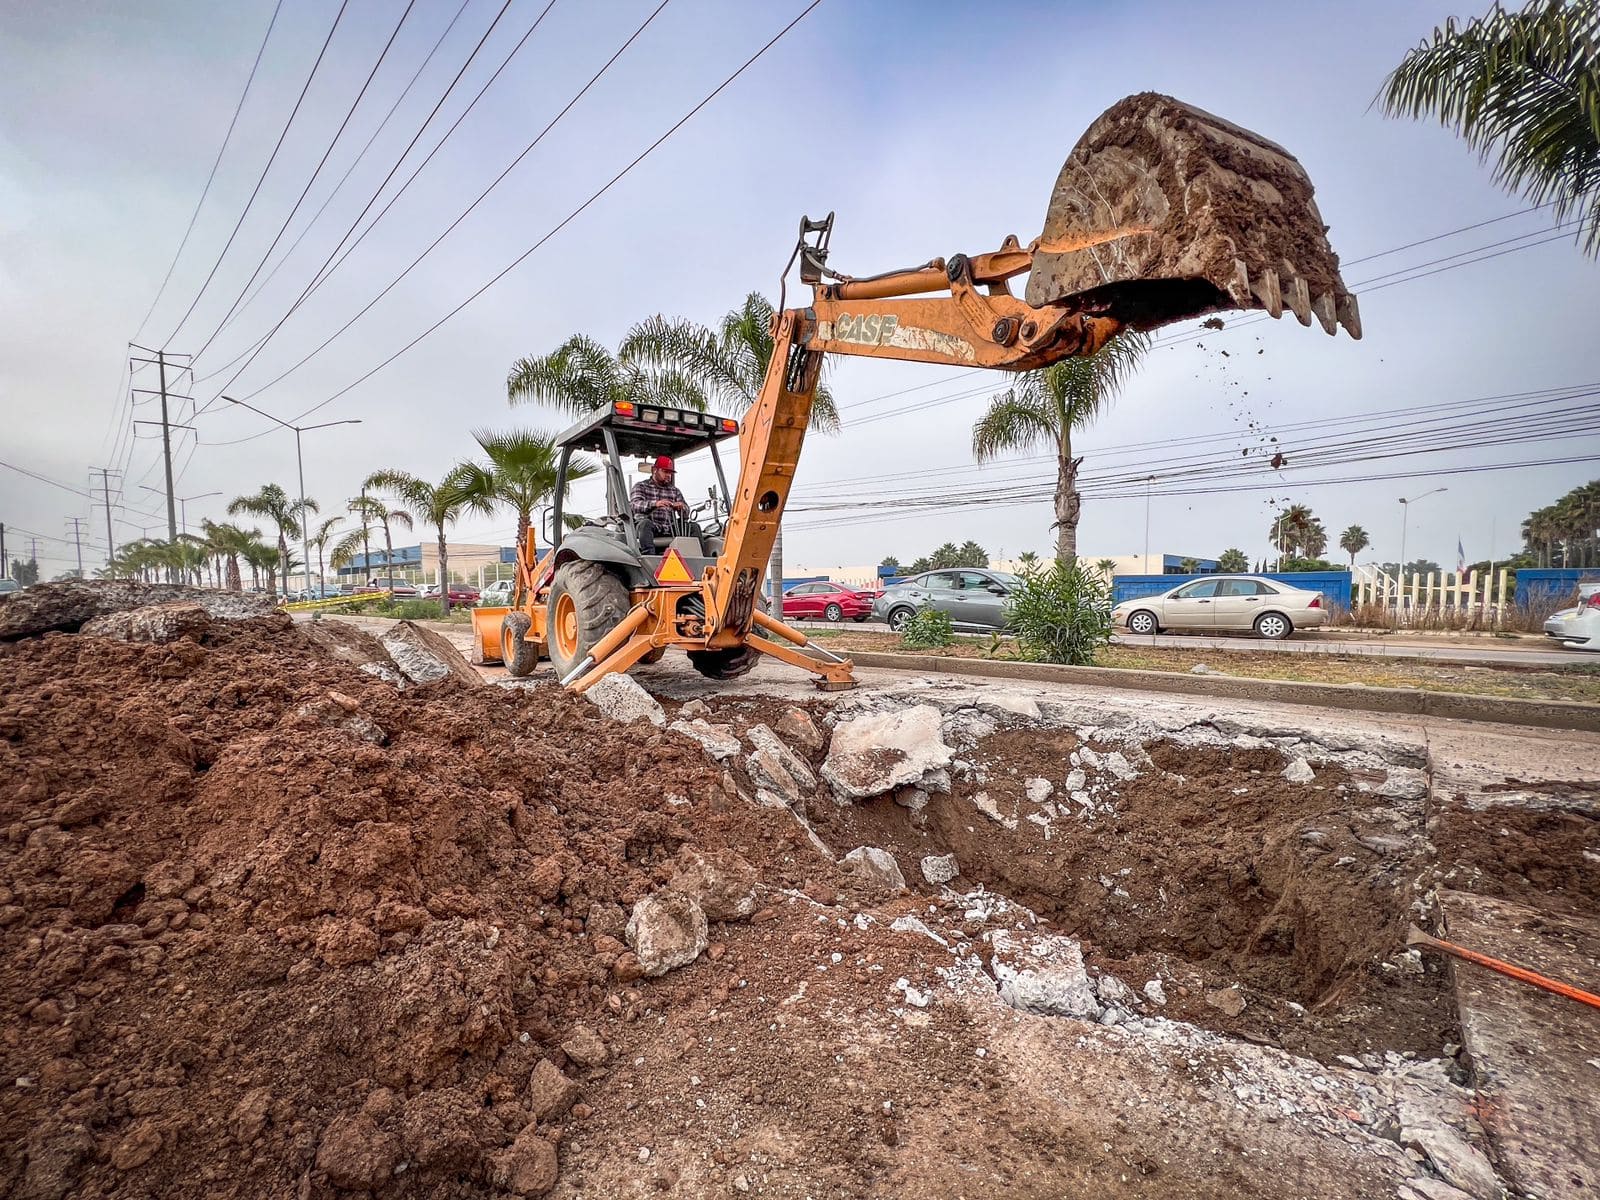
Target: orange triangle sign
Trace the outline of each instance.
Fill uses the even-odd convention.
[[[693,583],[694,579],[678,551],[669,547],[655,576],[658,583],[665,584],[674,584]]]

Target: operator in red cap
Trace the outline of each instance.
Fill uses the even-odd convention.
[[[697,524],[687,521],[688,507],[682,493],[675,484],[675,465],[672,458],[664,455],[655,458],[650,476],[634,485],[630,494],[630,504],[641,548],[645,554],[655,554],[655,538],[670,538],[676,535],[700,537],[701,532]]]

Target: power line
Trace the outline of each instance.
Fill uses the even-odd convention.
[[[602,66],[547,124],[534,138],[466,208],[407,266],[381,291],[349,320],[303,358],[271,380],[240,398],[251,399],[278,383],[307,363],[346,331],[357,321],[375,306],[395,287],[401,282],[452,232],[477,208],[589,91],[666,7],[670,0],[662,0],[656,7]],[[269,339],[306,297],[323,281],[315,278],[280,322],[268,334]],[[346,253],[345,258],[388,211],[387,206],[357,239]],[[249,364],[248,360],[218,392],[226,391]],[[322,278],[327,278],[345,260],[341,258]],[[540,21],[553,5],[552,2],[540,15]],[[427,159],[417,168],[419,172],[427,163]],[[398,191],[390,204],[400,195]],[[252,352],[251,361],[256,356]]]
[[[165,340],[168,344],[174,340],[187,322],[212,281],[250,211],[299,111],[350,1],[342,0],[338,13],[274,147],[234,227],[197,293],[177,325]]]
[[[415,0],[407,0],[407,4],[382,49],[376,61],[327,146],[297,199],[247,280],[221,320],[194,355],[197,359],[203,354],[236,310],[263,269],[307,197],[378,73],[415,4]]]
[[[571,212],[501,270],[427,328],[382,361],[349,384],[295,417],[296,423],[346,394],[405,354],[464,309],[516,268],[598,200],[717,97],[820,4],[822,0],[812,0],[803,10],[678,120]]]
[[[283,0],[277,0],[275,7],[224,137],[184,233],[157,292],[132,339],[138,341],[172,279],[173,273],[194,229],[234,130],[281,9]]]
[[[11,470],[36,480],[89,499],[95,499],[91,493],[34,471],[5,461],[0,461],[0,466]]]

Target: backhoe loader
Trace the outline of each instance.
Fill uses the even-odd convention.
[[[853,687],[852,665],[764,611],[759,601],[762,579],[796,471],[824,356],[831,353],[1023,372],[1094,352],[1123,330],[1147,330],[1225,310],[1257,309],[1361,337],[1357,304],[1343,282],[1306,174],[1290,153],[1255,134],[1166,96],[1145,92],[1119,101],[1090,126],[1059,173],[1040,236],[1025,246],[1011,235],[994,252],[937,259],[916,267],[861,278],[839,273],[827,264],[833,217],[804,219],[780,288],[798,259],[800,281],[811,287],[811,302],[775,313],[773,354],[761,394],[742,420],[625,401],[574,426],[560,438],[562,482],[574,451],[601,452],[607,483],[607,515],[566,533],[557,511],[551,546],[539,555],[533,530],[518,551],[512,604],[473,612],[480,659],[503,662],[511,675],[525,675],[547,656],[562,684],[581,692],[603,677],[681,647],[701,674],[722,680],[744,674],[764,654],[813,673],[825,691]],[[710,450],[719,480],[697,538],[686,527],[647,549],[634,534],[622,459],[693,453]],[[733,435],[740,438],[737,486],[730,495],[716,447]],[[1013,296],[1009,281],[1028,273],[1024,298]]]

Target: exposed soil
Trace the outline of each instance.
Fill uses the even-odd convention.
[[[1512,783],[1484,788],[1485,793],[1503,793],[1503,802],[1469,804],[1458,794],[1429,822],[1439,850],[1443,884],[1452,888],[1524,903],[1545,911],[1591,917],[1600,909],[1600,786],[1558,782]],[[1541,796],[1541,803],[1520,802],[1516,792],[1522,787]]]
[[[10,783],[0,800],[0,1007],[0,1077],[10,1081],[0,1113],[0,1193],[19,1197],[327,1195],[334,1180],[386,1194],[481,1195],[493,1156],[529,1124],[528,1079],[540,1056],[576,1070],[560,1047],[579,1021],[609,1040],[628,1017],[622,907],[662,883],[680,845],[735,846],[774,884],[823,886],[833,869],[807,846],[791,817],[746,805],[694,744],[642,726],[622,729],[561,691],[476,688],[449,681],[401,692],[328,655],[305,629],[270,618],[213,627],[202,642],[138,645],[59,634],[0,647],[0,770]]]

